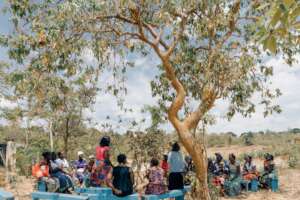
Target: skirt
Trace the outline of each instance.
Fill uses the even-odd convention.
[[[169,174],[169,184],[168,188],[169,190],[184,189],[184,181],[183,174],[180,172],[173,172]]]

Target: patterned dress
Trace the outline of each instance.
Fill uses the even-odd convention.
[[[112,166],[103,161],[96,161],[94,168],[90,176],[90,183],[92,187],[100,187],[107,186],[107,175],[111,172],[112,168]]]
[[[146,188],[145,194],[152,194],[157,195],[165,193],[167,191],[167,187],[164,180],[164,170],[159,167],[153,167],[151,168],[150,168],[147,174],[148,176],[149,182]]]

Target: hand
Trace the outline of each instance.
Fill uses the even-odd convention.
[[[122,191],[117,189],[114,189],[115,194],[120,195],[122,194]]]

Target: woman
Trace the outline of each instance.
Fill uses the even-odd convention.
[[[127,163],[127,158],[125,154],[121,154],[117,156],[118,166],[114,167],[112,173],[108,175],[108,180],[112,180],[110,181],[109,182],[109,187],[111,187],[115,195],[120,197],[124,197],[133,194],[134,177],[132,169],[126,165]]]
[[[212,160],[209,167],[210,172],[211,170],[212,183],[214,186],[221,187],[220,189],[222,193],[222,188],[224,184],[226,174],[228,173],[228,167],[226,163],[225,163],[221,154],[219,153],[215,153],[215,156],[216,158],[214,162]]]
[[[146,176],[149,181],[149,182],[146,187],[145,194],[150,194],[157,195],[165,193],[167,190],[166,184],[164,182],[164,171],[163,169],[159,167],[159,162],[157,159],[153,158],[152,157],[150,164],[150,169],[147,171],[147,175]]]
[[[53,152],[51,153],[50,168],[50,175],[53,177],[58,179],[59,181],[59,191],[57,192],[66,193],[70,193],[69,189],[73,188],[73,184],[71,179],[69,175],[61,169],[58,163],[56,163],[57,156],[55,152]]]
[[[107,162],[105,163],[111,165],[111,163],[109,159],[110,155],[109,156],[110,146],[110,137],[106,136],[102,137],[100,141],[99,146],[96,147],[96,160],[99,162]]]
[[[183,176],[185,165],[183,158],[183,157],[180,151],[180,147],[178,143],[176,142],[172,145],[172,149],[168,156],[169,172],[169,190],[182,189],[184,188],[184,183]]]
[[[273,155],[272,155],[268,153],[265,156],[264,165],[264,169],[261,176],[259,177],[259,181],[262,187],[265,188],[270,188],[271,186],[270,184],[272,179],[277,179],[277,173],[275,168],[274,159]]]
[[[168,161],[168,155],[163,155],[163,159],[161,163],[161,167],[164,171],[164,175],[167,176],[169,168]]]
[[[236,158],[234,154],[229,154],[229,155],[228,174],[225,180],[224,185],[224,189],[226,194],[230,196],[236,196],[240,194],[241,190],[241,172],[240,165],[236,160]]]
[[[256,167],[252,162],[252,157],[248,155],[246,155],[244,159],[245,161],[245,162],[243,166],[243,179],[245,180],[249,180],[249,181],[257,179],[259,174],[258,173],[256,169]]]
[[[110,172],[111,174],[112,170],[112,165],[110,161],[110,152],[109,154],[110,148],[110,138],[107,136],[103,136],[100,141],[99,146],[96,147],[96,157],[95,166],[91,174],[90,180],[91,182],[91,186],[96,187],[102,187],[107,185],[107,178]]]

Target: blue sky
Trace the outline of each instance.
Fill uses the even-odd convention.
[[[237,115],[229,122],[224,118],[226,107],[226,102],[222,101],[218,101],[212,112],[217,118],[217,123],[209,128],[209,132],[223,132],[232,131],[238,134],[245,131],[273,130],[278,131],[296,127],[300,127],[300,64],[297,63],[292,67],[287,66],[282,59],[276,57],[268,60],[267,64],[274,66],[274,75],[272,79],[272,87],[281,89],[282,95],[275,101],[281,105],[283,112],[280,114],[276,114],[266,118],[263,118],[262,109],[258,107],[256,112],[251,118],[247,118]],[[128,70],[127,77],[127,84],[128,94],[125,98],[125,107],[133,109],[133,112],[127,113],[119,109],[115,98],[108,94],[98,93],[96,103],[93,107],[93,112],[86,112],[93,120],[95,126],[100,128],[103,123],[110,123],[118,130],[122,132],[131,127],[129,122],[132,120],[140,121],[143,117],[147,119],[145,123],[139,125],[137,128],[143,128],[150,124],[150,116],[146,114],[142,114],[140,111],[146,104],[151,105],[155,105],[156,100],[152,97],[150,87],[150,82],[157,72],[155,66],[160,61],[154,56],[142,57],[144,56],[135,56],[134,60],[136,67]],[[9,16],[1,14],[0,19],[0,33],[5,34],[10,33]],[[83,55],[87,62],[94,62],[94,58],[90,52],[86,51]],[[0,48],[0,60],[7,60],[5,49]],[[100,78],[100,85],[111,79],[110,75],[105,75]],[[169,123],[161,126],[168,131],[174,131]],[[116,126],[119,115],[124,121],[120,127]],[[8,102],[0,99],[1,106],[12,105]],[[3,8],[3,0],[0,0],[0,8]],[[111,116],[110,119],[106,119],[107,114]],[[298,60],[300,60],[300,55],[298,55]]]

